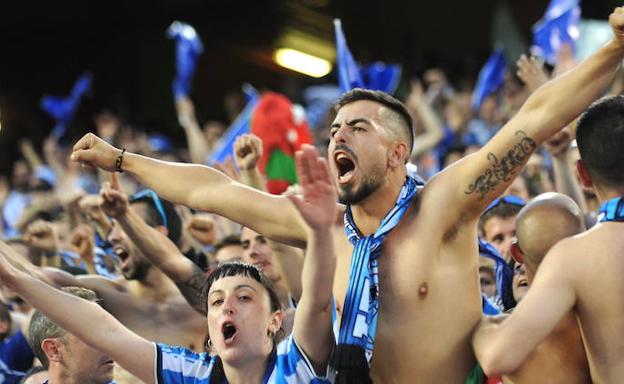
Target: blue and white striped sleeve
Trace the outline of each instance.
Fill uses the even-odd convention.
[[[198,354],[182,347],[176,347],[163,344],[156,344],[156,354],[155,375],[157,384],[209,384],[211,375],[216,359],[206,353]]]
[[[285,384],[318,384],[333,383],[335,376],[335,372],[328,366],[325,372],[321,375],[317,374],[314,370],[308,358],[300,347],[299,347],[291,334],[286,339],[279,343],[277,350],[277,359],[276,368],[274,372],[275,379],[274,383]]]

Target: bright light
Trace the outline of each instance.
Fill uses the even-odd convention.
[[[289,48],[280,48],[275,51],[273,58],[276,63],[281,66],[307,75],[312,77],[319,78],[325,76],[331,71],[332,67],[330,62],[326,60]]]

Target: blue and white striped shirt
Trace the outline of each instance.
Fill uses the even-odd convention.
[[[158,384],[206,384],[210,383],[212,372],[218,361],[218,356],[211,356],[206,353],[198,354],[181,347],[175,347],[162,344],[156,344],[157,351],[156,358],[155,374]],[[295,342],[292,334],[277,345],[277,357],[271,360],[263,381],[264,384],[329,384],[333,382],[336,373],[328,366],[324,376],[318,376],[314,371],[308,359]]]

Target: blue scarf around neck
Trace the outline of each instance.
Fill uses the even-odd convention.
[[[598,222],[624,222],[624,197],[616,197],[605,202],[600,206],[598,218],[597,217]]]
[[[344,217],[345,229],[349,240],[354,246],[351,263],[349,283],[343,307],[337,347],[332,360],[332,365],[337,371],[338,377],[342,376],[340,370],[352,370],[367,369],[372,357],[376,331],[379,299],[378,259],[381,255],[383,241],[389,232],[396,227],[411,204],[416,193],[422,188],[423,184],[408,176],[399,194],[394,206],[382,220],[380,225],[374,234],[364,237],[359,231],[354,221],[350,206],[346,209]],[[348,380],[343,382],[353,382]]]

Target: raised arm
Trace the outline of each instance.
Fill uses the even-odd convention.
[[[112,182],[104,184],[101,193],[103,200],[102,208],[106,214],[116,219],[133,242],[150,261],[154,265],[174,281],[188,302],[195,310],[204,315],[207,313],[206,278],[200,268],[182,254],[174,243],[162,233],[146,224],[143,219],[134,212],[129,205],[128,198],[121,190],[116,175],[112,173]]]
[[[302,198],[293,194],[288,195],[310,228],[309,239],[306,256],[304,260],[302,278],[302,293],[295,313],[294,328],[294,338],[313,364],[316,372],[322,372],[328,363],[330,354],[334,346],[334,338],[332,328],[332,290],[336,263],[331,231],[337,214],[337,194],[329,172],[327,161],[319,157],[315,149],[310,146],[305,146],[296,155],[296,165],[303,193]]]
[[[576,67],[557,78],[548,82],[536,90],[529,98],[518,113],[478,152],[465,158],[439,175],[437,185],[442,186],[437,189],[438,206],[443,204],[452,215],[449,220],[457,221],[460,217],[464,219],[476,219],[489,203],[506,189],[516,176],[536,148],[575,118],[600,96],[612,79],[624,56],[624,8],[617,8],[609,18],[615,36],[609,43]],[[445,194],[443,189],[451,192]]]
[[[34,307],[41,311],[54,322],[92,347],[105,352],[131,373],[145,382],[155,382],[154,371],[154,360],[155,348],[153,344],[135,334],[129,330],[97,304],[66,293],[52,287],[16,269],[1,254],[0,259],[0,280],[6,285],[17,293]]]
[[[222,173],[207,166],[165,162],[127,152],[122,157],[121,166],[123,170],[133,174],[142,184],[154,190],[164,199],[196,209],[218,214],[250,228],[272,239],[301,247],[305,247],[306,235],[305,225],[290,202],[284,197],[271,195],[257,191],[233,181]],[[122,152],[92,134],[87,134],[75,145],[72,160],[113,172]]]
[[[185,96],[177,97],[175,103],[179,123],[184,129],[191,159],[192,162],[198,164],[204,164],[209,153],[209,147],[206,139],[197,121],[193,102],[189,97]]]
[[[525,296],[510,316],[499,324],[486,317],[478,327],[473,337],[473,345],[477,358],[486,375],[499,375],[515,371],[524,361],[531,351],[548,336],[559,322],[575,305],[576,297],[573,280],[574,272],[577,267],[570,257],[569,238],[559,243],[549,252],[540,265],[533,283]]]
[[[436,113],[428,102],[424,94],[421,83],[417,80],[413,80],[411,86],[411,92],[405,102],[408,109],[419,118],[425,131],[415,138],[411,156],[413,160],[417,159],[421,155],[435,147],[444,138],[444,133],[442,123]]]

